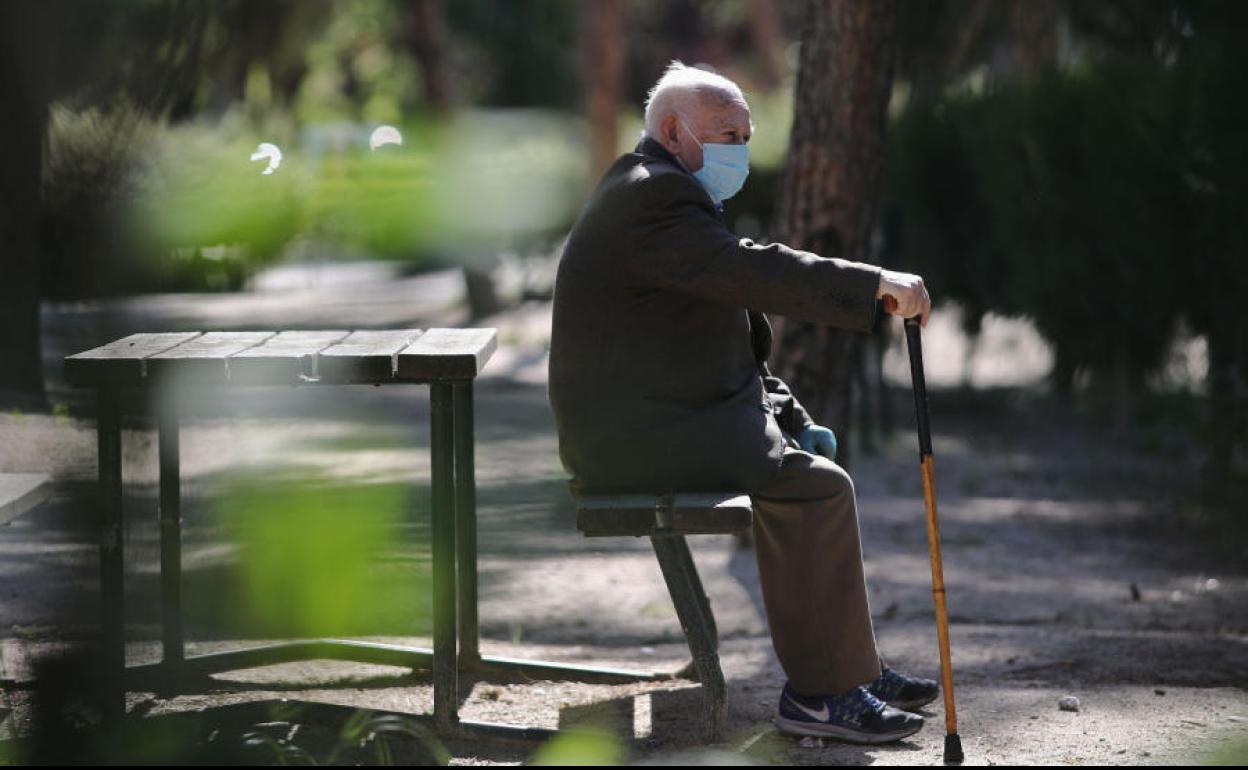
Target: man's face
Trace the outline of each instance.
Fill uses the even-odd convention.
[[[699,143],[747,144],[751,136],[752,128],[748,104],[738,101],[724,102],[717,100],[707,100],[702,103],[686,117],[687,129],[676,114],[669,114],[661,124],[662,144],[682,161],[691,172],[699,171],[703,165],[703,154]]]

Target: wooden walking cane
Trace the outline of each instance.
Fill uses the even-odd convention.
[[[932,590],[935,603],[947,732],[943,759],[947,763],[961,763],[964,757],[957,726],[950,653],[946,599],[941,555],[934,480],[933,459],[921,343],[920,316],[915,316],[904,321],[910,361],[919,441],[932,577]]]

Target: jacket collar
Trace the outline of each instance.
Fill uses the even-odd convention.
[[[695,176],[681,162],[658,141],[650,137],[643,137],[636,146],[634,151],[638,153],[661,159],[672,164],[691,176]],[[722,217],[723,211],[723,204],[714,204],[716,210]],[[699,180],[698,185],[702,186]]]
[[[659,158],[675,165],[688,173],[683,164],[658,141],[650,137],[642,137],[635,148],[635,152]]]

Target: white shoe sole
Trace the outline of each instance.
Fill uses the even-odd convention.
[[[918,732],[925,723],[920,720],[911,727],[888,733],[871,734],[841,726],[796,721],[776,716],[775,723],[781,732],[790,735],[838,739],[849,742],[864,744],[878,744],[896,741]]]

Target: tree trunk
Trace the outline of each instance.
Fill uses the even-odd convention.
[[[881,191],[887,117],[896,49],[896,1],[811,0],[802,37],[794,119],[775,230],[779,241],[825,256],[867,262],[871,253],[871,235]],[[780,346],[776,367],[816,421],[833,429],[842,440],[838,461],[847,467],[850,461],[852,400],[859,338],[856,333],[813,324],[776,319]]]
[[[425,93],[425,101],[435,112],[444,113],[450,106],[449,78],[447,74],[444,17],[444,8],[441,0],[416,0],[413,6],[414,15],[412,31],[413,51],[421,66]]]
[[[909,3],[900,9],[902,28],[909,28],[909,39],[901,41],[897,77],[906,79],[910,84],[910,104],[932,104],[940,98],[945,87],[958,78],[970,67],[982,61],[985,38],[996,38],[1002,12],[999,0],[957,0],[953,2],[931,3]]]
[[[783,58],[784,38],[782,27],[783,8],[780,0],[747,0],[747,13],[751,43],[759,61],[760,81],[765,90],[771,91],[782,84],[784,64]]]
[[[1058,38],[1059,8],[1056,0],[1014,0],[1011,6],[1010,21],[1012,37],[1011,53],[1013,61],[1021,77],[1028,79],[1056,66],[1058,57]]]
[[[622,33],[623,4],[621,0],[597,0],[581,5],[583,30],[581,37],[582,70],[585,74],[583,83],[589,124],[591,151],[590,186],[596,185],[603,173],[617,157],[619,140],[618,127],[618,112],[623,78],[624,48]]]
[[[1068,406],[1072,405],[1075,397],[1075,379],[1078,372],[1078,366],[1074,355],[1069,346],[1058,341],[1054,346],[1054,363],[1050,376],[1054,394],[1060,403]]]
[[[48,110],[45,58],[47,13],[37,3],[0,3],[0,104],[6,105],[6,115],[0,122],[0,244],[0,338],[0,402],[41,407],[44,397],[40,336],[40,209],[43,159]]]
[[[1243,392],[1245,388],[1244,370],[1236,363],[1234,352],[1234,333],[1228,334],[1216,328],[1209,336],[1209,367],[1208,371],[1211,442],[1209,454],[1204,468],[1206,500],[1215,504],[1226,504],[1231,497],[1232,463],[1238,427],[1244,418]]]

